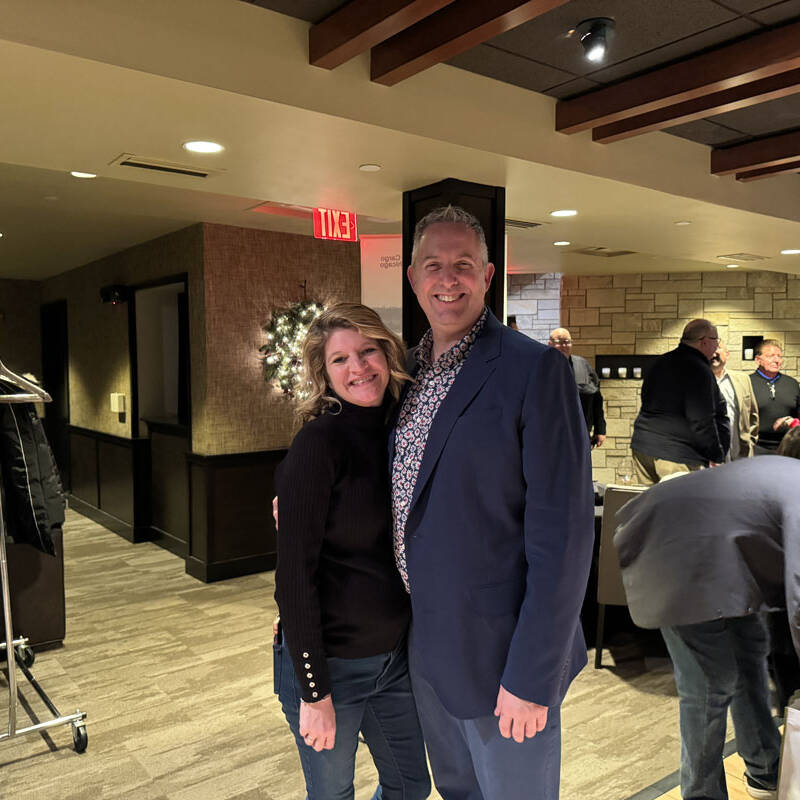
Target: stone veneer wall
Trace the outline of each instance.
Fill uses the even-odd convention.
[[[518,328],[533,339],[546,343],[551,330],[559,325],[560,314],[561,276],[555,273],[544,273],[540,274],[509,274],[507,286],[507,314],[516,315]]]
[[[742,362],[742,336],[759,335],[780,340],[785,348],[784,371],[797,377],[798,355],[800,351],[800,276],[771,272],[726,271],[722,272],[624,274],[604,276],[564,276],[561,282],[561,324],[570,330],[573,340],[573,351],[594,363],[595,355],[660,354],[677,346],[683,326],[692,318],[705,317],[716,323],[731,352],[729,368],[752,371],[753,362]],[[617,470],[630,455],[630,440],[633,422],[639,409],[641,380],[601,380],[608,426],[608,437],[603,447],[593,450],[594,479],[604,483],[615,482]]]

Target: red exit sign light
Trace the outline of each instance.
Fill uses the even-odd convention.
[[[358,241],[356,214],[350,211],[324,208],[313,208],[314,238],[352,242]]]

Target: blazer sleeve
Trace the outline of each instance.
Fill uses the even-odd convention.
[[[712,372],[699,366],[693,374],[696,389],[686,393],[685,413],[695,439],[695,449],[708,460],[719,463],[723,462],[730,447],[730,439],[731,433],[726,404],[719,390]]]
[[[572,677],[580,610],[585,593],[594,538],[593,501],[589,444],[572,374],[566,359],[553,349],[547,349],[531,372],[526,388],[521,419],[521,448],[523,475],[526,488],[524,516],[524,539],[526,578],[525,594],[509,650],[501,683],[506,690],[519,697],[546,706],[554,706],[561,702]],[[585,664],[585,652],[581,639],[582,657]]]

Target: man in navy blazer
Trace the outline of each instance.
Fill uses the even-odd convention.
[[[593,499],[588,437],[572,373],[560,353],[500,324],[483,303],[493,272],[480,223],[461,208],[436,209],[418,223],[408,277],[431,326],[414,353],[414,382],[404,397],[392,438],[393,508],[396,559],[412,598],[413,622],[409,645],[413,685],[437,788],[444,800],[554,800],[558,797],[560,756],[560,705],[571,681],[587,661],[579,620],[593,543]]]

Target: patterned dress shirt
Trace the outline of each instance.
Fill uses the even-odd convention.
[[[393,538],[396,563],[406,588],[410,592],[405,553],[405,529],[412,497],[422,461],[427,440],[435,415],[450,390],[474,343],[484,326],[488,311],[485,307],[483,312],[471,329],[460,341],[433,362],[432,358],[433,340],[432,329],[426,332],[415,351],[415,356],[418,366],[416,381],[407,392],[400,411],[395,432],[395,444],[392,475]]]

